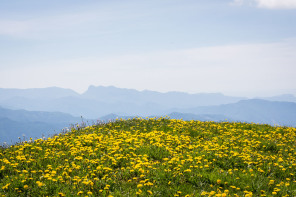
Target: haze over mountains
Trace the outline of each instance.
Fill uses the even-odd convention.
[[[191,94],[180,92],[174,92],[162,93],[148,90],[142,91],[112,87],[94,86],[90,86],[86,92],[79,94],[73,90],[54,87],[49,88],[29,89],[8,89],[0,88],[0,143],[6,141],[16,142],[17,138],[24,134],[28,137],[39,137],[43,134],[50,134],[63,128],[81,121],[81,115],[85,119],[92,121],[99,120],[109,120],[118,117],[126,118],[136,116],[163,116],[167,115],[173,118],[188,120],[215,121],[222,121],[224,120],[273,124],[292,126],[296,126],[296,97],[293,95],[282,95],[266,98],[262,98],[250,99],[242,97],[238,97],[226,96],[220,93],[207,93]]]
[[[233,103],[246,98],[240,97],[236,97],[226,96],[220,93],[209,93],[191,94],[179,92],[175,92],[161,93],[153,91],[139,91],[131,89],[123,89],[110,86],[110,87],[97,86],[99,87],[90,86],[86,92],[82,94],[79,94],[71,90],[54,87],[50,88],[21,90],[13,89],[0,89],[0,106],[12,109],[20,109],[40,111],[57,111],[71,114],[75,116],[82,116],[87,118],[96,119],[110,113],[115,113],[121,115],[141,115],[145,116],[152,115],[161,115],[171,108],[188,108],[200,106],[218,105],[222,104]]]
[[[13,110],[7,109],[0,107],[0,143],[3,142],[13,143],[19,141],[19,136],[23,141],[24,137],[27,141],[30,137],[35,138],[35,137],[39,138],[43,136],[47,137],[50,135],[55,134],[60,132],[62,128],[68,127],[72,124],[80,122],[81,120],[80,118],[74,117],[68,114],[63,113],[59,112],[47,112],[35,111],[17,110]]]

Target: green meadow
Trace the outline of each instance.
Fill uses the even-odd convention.
[[[275,127],[268,125],[232,122],[213,122],[187,121],[164,118],[157,118],[145,119],[136,118],[127,120],[117,120],[113,122],[84,127],[76,126],[71,131],[62,133],[47,139],[40,139],[28,142],[22,142],[6,148],[0,148],[0,196],[95,196],[219,196],[296,196],[296,128],[290,127]]]

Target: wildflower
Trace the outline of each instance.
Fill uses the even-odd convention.
[[[151,190],[147,190],[147,192],[151,195],[152,195],[152,191]]]
[[[39,181],[36,181],[36,185],[37,183],[38,187],[41,187],[45,184]]]
[[[140,189],[135,193],[138,195],[140,195],[142,192],[142,190]]]
[[[143,184],[138,184],[137,187],[139,188],[143,187]]]
[[[104,190],[109,190],[110,186],[111,185],[106,185],[104,188]]]
[[[4,190],[9,188],[7,187],[11,184],[9,183],[5,185],[1,188]]]

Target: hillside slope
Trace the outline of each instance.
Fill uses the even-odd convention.
[[[287,127],[274,127],[267,125],[261,125],[241,123],[189,121],[162,119],[136,119],[119,121],[78,129],[44,140],[37,140],[32,143],[24,143],[5,149],[0,149],[0,196],[11,196],[131,196],[256,196],[296,196],[296,158],[296,129]]]

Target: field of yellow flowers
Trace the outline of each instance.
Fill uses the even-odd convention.
[[[45,140],[40,139],[33,142],[25,142],[6,148],[0,149],[0,196],[159,196],[296,196],[296,128],[243,123],[187,121],[160,118],[144,119],[136,118],[127,120],[121,120],[82,128],[76,127],[69,132],[63,133]]]

